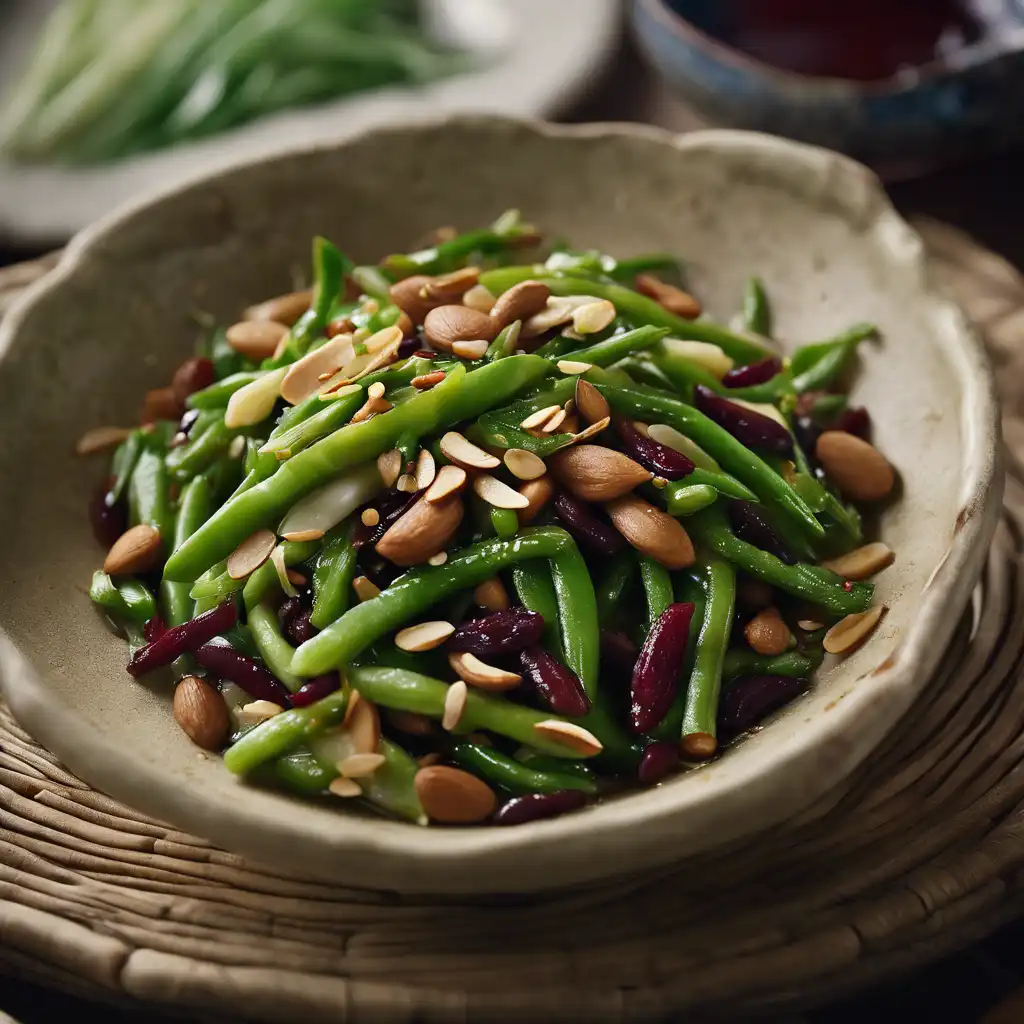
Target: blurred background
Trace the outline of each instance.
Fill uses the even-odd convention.
[[[966,231],[1019,266],[1024,265],[1021,184],[1024,180],[1024,0],[621,0],[1,0],[0,5],[0,266],[39,257],[123,202],[219,166],[279,149],[327,142],[375,124],[461,111],[496,112],[573,121],[622,120],[657,124],[678,132],[721,125],[763,130],[842,150],[872,165],[905,215],[930,215]],[[1024,1021],[1024,1004],[994,1009],[1024,981],[1024,926],[1014,925],[927,971],[845,1003],[786,1020],[792,1024],[959,1020]],[[27,1024],[83,1009],[73,998],[19,981],[0,982],[0,1006]],[[111,1011],[108,1022],[133,1019]]]

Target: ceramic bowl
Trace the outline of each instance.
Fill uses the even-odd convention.
[[[139,809],[258,860],[351,885],[451,893],[539,890],[649,869],[779,822],[838,784],[875,747],[927,683],[977,581],[1001,503],[997,424],[990,376],[982,347],[927,272],[920,240],[895,213],[872,175],[844,157],[765,136],[721,130],[677,138],[647,128],[604,126],[565,128],[491,118],[377,130],[340,145],[291,153],[233,168],[124,209],[76,238],[56,271],[26,296],[0,333],[0,668],[4,694],[22,724],[87,782]],[[162,384],[193,344],[197,309],[225,320],[253,301],[289,288],[294,267],[306,266],[311,235],[322,232],[360,260],[403,249],[438,224],[482,224],[515,205],[551,234],[626,255],[646,250],[675,250],[688,260],[692,286],[719,318],[734,313],[747,274],[762,274],[774,300],[779,335],[791,344],[825,337],[856,321],[875,320],[884,340],[865,347],[853,398],[873,411],[878,443],[902,474],[901,498],[881,516],[881,534],[897,552],[896,564],[878,578],[878,598],[891,608],[870,644],[824,670],[810,693],[714,763],[647,790],[563,818],[515,828],[429,829],[359,816],[344,806],[305,803],[238,783],[216,758],[200,755],[172,720],[168,689],[126,675],[126,646],[106,630],[85,594],[100,557],[85,516],[86,500],[106,467],[71,454],[75,439],[91,425],[134,421],[144,389]]]
[[[686,102],[713,123],[731,127],[758,129],[851,153],[892,177],[904,177],[961,156],[1020,142],[1024,137],[1024,124],[1012,99],[1024,95],[1024,8],[1019,3],[997,3],[1003,23],[1002,35],[968,46],[947,59],[938,59],[876,83],[804,75],[773,67],[718,40],[713,33],[722,20],[723,6],[716,0],[631,0],[630,15],[634,32],[646,56]]]

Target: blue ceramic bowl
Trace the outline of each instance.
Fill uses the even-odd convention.
[[[891,175],[905,175],[970,154],[1024,141],[1024,4],[1019,0],[1003,0],[1006,29],[997,44],[985,41],[959,51],[954,58],[933,61],[884,81],[870,83],[808,76],[774,68],[708,35],[715,24],[721,0],[631,0],[631,20],[642,51],[689,106],[715,124],[766,131],[847,152]]]

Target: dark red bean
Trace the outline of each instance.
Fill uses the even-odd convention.
[[[305,707],[337,691],[341,685],[339,673],[333,672],[312,679],[291,696],[291,702],[293,707]]]
[[[159,615],[156,615],[144,624],[144,637],[147,642],[151,643],[158,639],[166,632],[166,626],[163,620]]]
[[[771,713],[788,703],[803,691],[808,685],[806,680],[784,676],[761,675],[741,677],[729,684],[722,697],[718,717],[718,732],[724,737],[733,737],[753,728]]]
[[[425,359],[432,360],[436,358],[438,353],[432,350],[420,348],[413,353],[414,356]]]
[[[282,631],[286,631],[289,625],[303,610],[303,603],[299,597],[290,598],[283,602],[278,611],[278,621]]]
[[[678,744],[670,741],[655,741],[647,745],[644,749],[638,770],[638,779],[645,785],[654,785],[661,781],[679,766],[680,758]]]
[[[176,371],[172,380],[172,387],[175,395],[182,404],[190,395],[213,384],[216,379],[216,372],[214,364],[210,359],[203,357],[193,357],[186,360]]]
[[[520,652],[520,660],[525,678],[532,685],[543,704],[555,713],[571,717],[579,717],[589,713],[590,701],[579,679],[573,671],[562,664],[540,646],[534,646]]]
[[[538,644],[542,636],[545,624],[543,616],[538,613],[519,607],[496,612],[461,623],[447,643],[449,650],[460,652],[468,652],[481,656],[516,652]]]
[[[615,426],[625,452],[647,469],[669,480],[678,480],[694,472],[695,465],[687,456],[655,441],[651,438],[644,436],[626,417],[615,417]]]
[[[198,663],[214,675],[237,685],[256,700],[268,700],[285,708],[289,703],[289,693],[282,683],[257,661],[239,652],[228,643],[221,641],[212,641],[204,644],[193,652]]]
[[[137,651],[128,666],[128,672],[137,678],[157,668],[170,664],[186,651],[193,651],[234,626],[237,620],[237,610],[233,600],[229,600],[185,623],[167,630],[157,639]]]
[[[769,357],[758,362],[727,371],[722,378],[723,385],[728,389],[754,386],[765,383],[775,377],[782,369],[782,362],[777,357]]]
[[[689,631],[695,605],[690,602],[671,604],[651,627],[635,666],[631,683],[630,725],[634,733],[640,734],[655,728],[664,718],[671,708],[677,692],[678,682],[689,639]]]
[[[844,431],[866,440],[870,440],[872,425],[870,415],[865,407],[854,407],[846,409],[832,429]]]
[[[815,421],[812,416],[808,415],[797,415],[794,419],[794,433],[801,448],[805,453],[814,453],[818,438],[824,430]]]
[[[621,550],[625,542],[621,535],[609,524],[604,521],[587,505],[564,492],[559,492],[553,500],[553,507],[556,513],[576,540],[597,554],[612,555]]]
[[[793,439],[788,429],[769,417],[740,406],[720,396],[704,385],[697,385],[694,390],[695,404],[697,408],[747,447],[758,448],[789,457],[793,450]]]
[[[288,622],[284,629],[286,635],[293,645],[297,647],[313,638],[319,631],[311,622],[312,609],[303,609]]]
[[[400,361],[416,354],[422,340],[415,334],[410,337],[403,339],[398,348],[397,357]]]
[[[124,502],[108,504],[107,498],[113,477],[94,493],[89,503],[89,518],[95,539],[103,547],[110,548],[114,543],[127,529],[127,508]]]
[[[734,533],[742,540],[773,555],[789,566],[797,563],[798,559],[792,556],[759,505],[755,503],[736,499],[728,503],[728,517]]]
[[[602,663],[608,667],[615,675],[625,680],[631,678],[639,655],[639,650],[626,633],[618,630],[602,630],[600,634],[600,648]]]
[[[579,790],[560,790],[550,793],[536,793],[514,797],[501,806],[494,815],[493,822],[497,825],[518,825],[533,821],[549,818],[580,809],[587,803],[587,795]]]

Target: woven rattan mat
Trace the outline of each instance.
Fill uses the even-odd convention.
[[[1005,513],[973,604],[928,692],[860,772],[797,821],[659,875],[537,902],[433,905],[385,894],[324,887],[254,865],[136,813],[82,784],[18,727],[0,704],[0,970],[107,1000],[147,1000],[212,1014],[280,1021],[306,1019],[408,1021],[507,1019],[611,1021],[686,1017],[691,1022],[743,1011],[773,1011],[819,1003],[911,968],[975,941],[1024,909],[1024,462],[1011,455]],[[1024,454],[1024,281],[1008,264],[948,227],[920,224],[937,268],[988,338],[1003,392],[1006,435],[1012,450]],[[0,273],[0,304],[48,268],[45,262]]]

